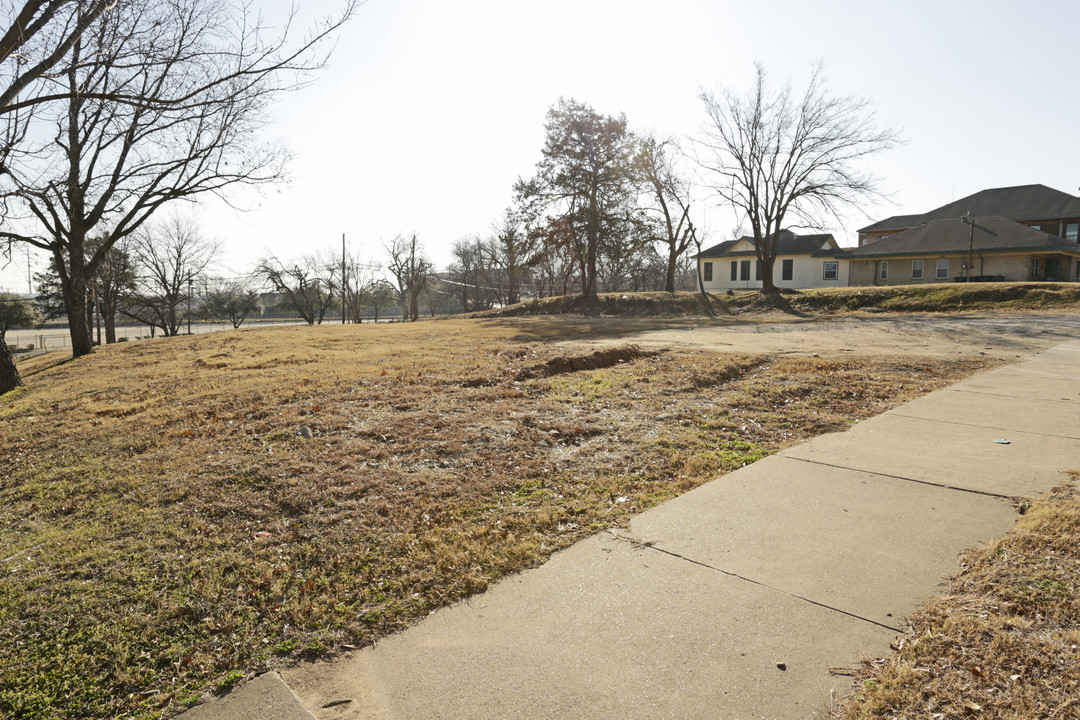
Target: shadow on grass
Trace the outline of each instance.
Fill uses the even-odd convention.
[[[19,373],[22,378],[28,378],[50,369],[62,366],[75,360],[68,352],[56,351],[19,359],[16,362]]]

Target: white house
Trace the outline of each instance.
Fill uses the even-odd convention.
[[[841,249],[832,234],[805,235],[801,236],[784,229],[779,235],[773,278],[775,287],[797,289],[848,286],[849,266],[845,250]],[[710,292],[740,289],[760,289],[762,285],[762,269],[758,261],[753,238],[743,236],[736,240],[726,241],[702,251],[696,256],[705,290]]]

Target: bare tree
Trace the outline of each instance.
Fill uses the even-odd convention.
[[[105,323],[105,343],[110,344],[116,342],[116,319],[122,298],[134,290],[136,279],[136,273],[133,260],[126,246],[126,242],[122,241],[109,249],[91,277],[90,288],[91,301],[97,310],[99,319],[98,332],[98,344],[102,339],[100,335],[100,320]],[[89,250],[94,253],[105,239],[96,237],[87,243]]]
[[[443,282],[451,294],[456,293],[460,299],[463,313],[490,309],[501,295],[495,285],[502,282],[502,270],[498,267],[502,246],[494,239],[487,241],[480,238],[472,238],[456,241],[451,250],[453,261],[447,271],[447,276]]]
[[[412,236],[398,235],[385,247],[389,260],[388,269],[394,279],[401,303],[404,318],[413,321],[419,320],[419,297],[423,292],[433,272],[434,266],[427,257],[417,235],[413,232]]]
[[[176,336],[185,321],[190,320],[193,288],[196,280],[202,278],[220,250],[220,243],[209,241],[203,237],[194,221],[175,215],[162,223],[143,226],[132,238],[129,250],[136,269],[136,288],[123,299],[120,306],[121,313],[139,322],[162,329],[165,336]]]
[[[394,303],[397,295],[396,289],[385,279],[377,279],[372,281],[368,287],[365,297],[367,304],[372,308],[374,315],[374,322],[379,322],[381,308],[388,307]]]
[[[35,122],[43,123],[41,132],[20,135],[18,155],[9,162],[0,192],[10,209],[0,229],[0,239],[27,243],[50,252],[59,269],[75,357],[91,352],[90,336],[85,317],[87,283],[113,244],[132,234],[165,204],[206,194],[222,195],[237,185],[260,186],[280,179],[288,155],[280,146],[260,141],[258,132],[267,120],[267,105],[283,91],[299,88],[324,61],[318,47],[354,12],[355,0],[347,0],[340,15],[322,22],[305,38],[297,42],[290,22],[273,38],[247,3],[232,4],[221,0],[132,0],[98,15],[74,41],[54,70],[52,84],[35,98]],[[106,239],[98,250],[88,254],[85,240],[96,232]]]
[[[48,81],[52,70],[62,62],[77,40],[103,13],[117,5],[116,0],[99,0],[92,2],[73,0],[29,0],[20,4],[7,4],[4,9],[4,33],[0,40],[0,115],[9,116],[49,101],[56,90]]]
[[[675,166],[678,149],[673,140],[646,136],[640,140],[637,160],[639,169],[651,200],[652,210],[659,215],[659,231],[658,240],[666,246],[667,266],[663,290],[674,293],[676,289],[676,268],[692,242],[692,223],[690,217],[691,204],[689,183],[678,172]]]
[[[758,63],[754,86],[746,95],[727,90],[719,97],[704,91],[699,94],[708,118],[702,136],[696,139],[699,165],[713,178],[711,185],[713,192],[744,216],[751,228],[758,261],[762,264],[763,293],[776,292],[773,273],[779,235],[786,221],[796,220],[801,228],[824,229],[824,220],[836,216],[844,208],[881,195],[876,176],[857,170],[856,162],[894,146],[899,140],[895,130],[878,128],[868,102],[857,97],[831,97],[826,91],[821,64],[814,67],[804,94],[796,96],[788,84],[775,93],[769,86],[764,68]]]
[[[247,281],[241,280],[218,281],[205,291],[199,307],[199,315],[206,319],[228,319],[234,329],[238,329],[250,314],[262,312],[262,304],[258,293]]]
[[[75,0],[28,0],[20,4],[6,4],[2,10],[0,45],[0,177],[8,173],[13,150],[25,140],[35,106],[44,102],[44,83],[50,80],[51,71],[62,61],[83,32],[107,10],[115,5],[115,0],[98,0],[94,2],[79,2]],[[0,341],[0,395],[23,384],[6,344]],[[11,247],[9,242],[5,253],[10,257]]]
[[[489,245],[489,266],[499,271],[504,276],[506,291],[503,301],[509,305],[520,303],[521,287],[529,270],[538,260],[539,250],[534,237],[526,231],[518,214],[508,208],[494,228],[494,234]]]
[[[274,291],[284,296],[282,307],[297,312],[309,325],[322,324],[327,312],[338,300],[340,289],[338,282],[337,266],[327,258],[321,258],[315,255],[309,255],[287,265],[272,256],[261,261],[255,272],[269,283]]]

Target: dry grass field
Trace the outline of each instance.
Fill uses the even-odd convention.
[[[370,643],[505,575],[542,562],[552,552],[718,475],[819,433],[837,430],[1000,361],[994,353],[846,354],[727,352],[681,344],[636,346],[632,338],[643,330],[693,331],[684,321],[557,317],[426,322],[407,325],[304,327],[219,333],[110,346],[77,361],[47,354],[19,364],[28,386],[0,398],[0,573],[0,718],[156,717],[180,710],[208,689],[226,690],[242,678],[274,664]]]

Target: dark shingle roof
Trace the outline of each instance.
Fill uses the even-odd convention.
[[[932,221],[950,218],[958,218],[968,213],[974,216],[999,216],[1021,222],[1074,218],[1080,217],[1080,197],[1076,197],[1040,184],[1028,185],[984,190],[923,214],[894,216],[860,229],[859,232],[872,232],[890,230],[903,230]]]
[[[779,233],[778,246],[778,255],[814,254],[821,250],[834,237],[830,234],[798,235],[788,230],[784,230]],[[726,241],[704,250],[697,256],[702,258],[721,257],[752,256],[757,254],[753,251],[729,252],[733,247],[743,240],[753,241],[752,237],[744,236],[736,240]]]
[[[963,219],[955,218],[934,221],[848,251],[848,257],[853,259],[901,255],[952,254],[962,254],[968,251],[970,227]],[[1035,229],[1000,216],[974,217],[973,250],[980,253],[1011,252],[1069,251],[1080,254],[1080,244]]]

